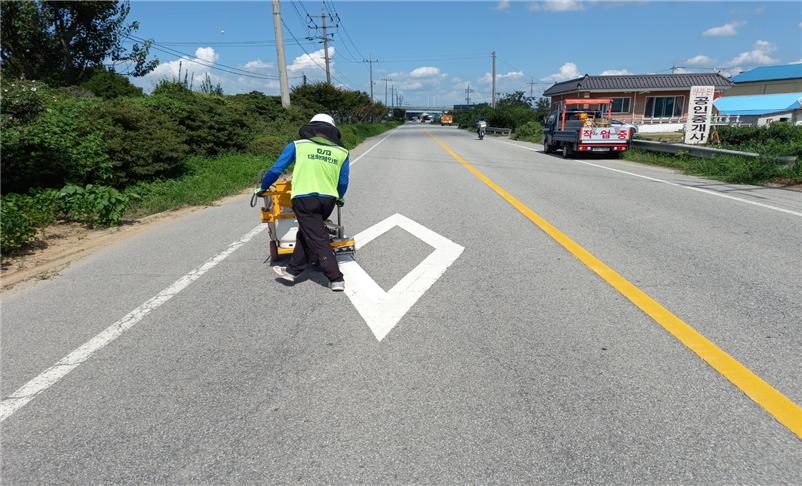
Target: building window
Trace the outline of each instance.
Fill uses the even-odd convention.
[[[630,112],[630,108],[631,98],[627,97],[613,97],[612,100],[612,113],[617,114],[622,114]]]
[[[685,96],[669,96],[667,97],[647,97],[644,115],[645,117],[654,118],[661,118],[682,117]]]

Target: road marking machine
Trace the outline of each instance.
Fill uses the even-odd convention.
[[[267,223],[269,232],[269,249],[271,264],[276,264],[281,257],[292,253],[296,244],[296,238],[298,230],[298,223],[292,209],[290,180],[279,180],[274,185],[275,190],[269,190],[252,196],[250,206],[255,207],[259,196],[263,199],[263,204],[260,210],[260,218],[262,223]],[[345,229],[341,222],[341,209],[337,205],[337,224],[327,219],[325,223],[329,234],[329,244],[336,257],[355,255],[356,251],[356,245],[354,239],[345,235]]]

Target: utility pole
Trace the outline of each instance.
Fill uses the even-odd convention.
[[[362,61],[369,64],[370,78],[370,94],[371,102],[374,102],[373,89],[372,64],[375,62],[378,62],[378,59],[372,59],[370,53],[368,59]]]
[[[280,3],[279,0],[273,0],[272,4],[273,10],[273,20],[275,33],[276,45],[280,83],[280,89],[282,106],[286,109],[290,107],[290,102],[288,82],[286,62],[283,38],[283,31],[281,25]]]
[[[389,106],[388,103],[388,81],[392,81],[391,79],[386,76],[386,73],[385,75],[382,79],[385,83],[385,103],[384,101],[385,106]]]
[[[532,80],[528,83],[530,87],[530,98],[533,98],[533,88],[536,83],[535,83],[533,78],[530,79]]]
[[[302,74],[303,85],[304,87],[307,86],[307,77],[305,73]]]
[[[474,91],[474,90],[470,88],[470,86],[469,84],[465,90],[466,94],[466,103],[469,107],[471,105],[470,98],[470,93]]]
[[[332,38],[334,34],[329,34],[327,30],[329,28],[338,28],[339,17],[325,14],[325,3],[323,3],[320,16],[308,16],[310,23],[309,27],[315,30],[319,29],[322,30],[322,35],[307,37],[308,40],[321,39],[324,46],[324,51],[325,67],[327,83],[331,84],[330,62],[328,45],[330,35]],[[319,19],[321,20],[321,27],[316,24],[314,19]],[[334,24],[332,25],[327,25],[327,19]]]
[[[491,54],[492,60],[492,86],[491,101],[491,105],[494,109],[496,106],[496,53],[494,50]]]

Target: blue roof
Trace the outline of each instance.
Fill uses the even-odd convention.
[[[715,102],[716,107],[721,115],[760,115],[802,109],[802,92],[797,93],[789,93],[762,95],[732,96],[718,98]]]
[[[748,71],[739,74],[731,78],[731,82],[738,83],[787,79],[802,78],[802,63],[758,67]]]

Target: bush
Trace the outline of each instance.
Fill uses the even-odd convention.
[[[799,162],[792,166],[785,167],[778,164],[770,157],[751,158],[732,156],[717,156],[710,159],[690,156],[686,152],[675,155],[656,153],[637,150],[629,150],[623,154],[626,159],[636,161],[677,168],[687,173],[702,176],[710,177],[730,183],[753,184],[760,183],[775,179],[786,179],[787,182],[796,183],[802,182],[802,173]]]
[[[36,232],[36,228],[32,220],[17,204],[18,197],[15,195],[4,196],[0,202],[0,250],[5,253],[19,249],[34,239]]]
[[[9,122],[15,124],[25,123],[29,122],[38,116],[45,106],[45,102],[44,98],[49,94],[49,89],[43,83],[34,81],[15,80],[13,81],[2,81],[2,96],[0,96],[0,112],[9,117]]]
[[[311,114],[323,112],[331,115],[340,123],[362,123],[382,120],[389,111],[386,107],[371,102],[370,98],[366,93],[337,87],[327,83],[320,82],[294,87],[291,93],[291,97],[294,103]]]
[[[60,187],[67,181],[109,180],[112,175],[112,164],[104,150],[102,135],[92,128],[87,114],[99,100],[86,99],[80,100],[51,92],[42,98],[45,108],[27,124],[15,124],[5,114],[2,118],[2,138],[3,168],[2,191],[23,193],[34,187]]]
[[[264,156],[274,158],[276,158],[290,141],[292,141],[292,137],[290,137],[283,135],[264,134],[258,136],[248,145],[247,152],[251,154]]]
[[[82,223],[91,227],[110,226],[118,224],[124,214],[129,202],[129,196],[121,193],[112,187],[100,186],[89,184],[83,188],[75,185],[68,185],[59,191],[59,196],[64,213],[65,219]]]
[[[174,125],[168,117],[151,108],[139,98],[117,98],[95,106],[92,114],[93,122],[96,132],[92,135],[100,137],[104,152],[111,162],[114,185],[119,187],[142,180],[149,180],[160,177],[169,177],[181,174],[184,169],[183,163],[188,151],[184,130]]]
[[[516,128],[516,129],[513,133],[511,138],[517,140],[523,140],[536,143],[542,143],[542,133],[543,127],[538,122],[530,121]]]
[[[154,90],[154,95],[147,97],[145,103],[151,108],[169,118],[173,125],[178,125],[185,130],[189,153],[199,155],[213,155],[221,153],[243,151],[254,138],[253,123],[236,103],[230,103],[222,96],[194,93],[182,87],[177,83],[163,83]]]
[[[802,156],[802,126],[797,126],[787,123],[777,122],[765,127],[750,126],[744,127],[718,127],[717,130],[723,146],[737,150],[752,152],[769,155],[795,155]]]
[[[127,77],[104,69],[97,69],[87,81],[81,83],[81,87],[100,97],[108,99],[119,97],[143,96],[143,92],[142,88],[137,87],[132,84]]]

